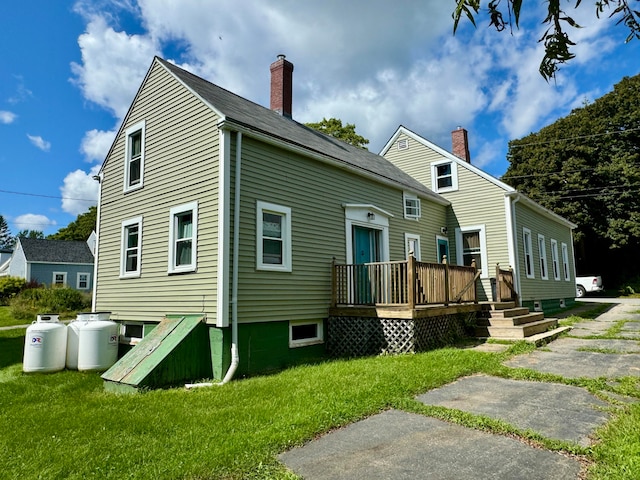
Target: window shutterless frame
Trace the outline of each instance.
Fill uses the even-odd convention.
[[[531,230],[523,227],[523,246],[524,250],[525,272],[527,278],[535,278],[533,260]]]
[[[89,287],[90,278],[90,274],[88,273],[83,272],[79,272],[78,271],[77,276],[76,288],[80,290],[87,290]]]
[[[421,217],[421,203],[419,198],[413,195],[405,193],[403,194],[404,212],[404,218],[411,219],[417,219]]]
[[[170,210],[169,239],[169,250],[168,273],[182,273],[195,271],[197,267],[197,235],[198,213],[198,202],[192,202],[187,204],[174,207]]]
[[[145,121],[141,121],[126,129],[125,134],[125,154],[124,177],[124,191],[126,192],[142,188],[144,183],[145,136],[145,132],[146,126]]]
[[[139,277],[141,273],[142,230],[143,217],[139,216],[122,222],[121,243],[120,278],[126,278]]]
[[[256,269],[261,270],[268,270],[288,272],[292,272],[292,259],[291,220],[291,208],[266,202],[258,201],[256,205]]]

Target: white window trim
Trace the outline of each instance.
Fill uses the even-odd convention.
[[[400,138],[402,139],[398,139],[396,143],[397,145],[397,150],[404,150],[409,148],[409,142],[408,138]]]
[[[458,180],[457,163],[452,160],[444,160],[431,163],[431,169],[432,189],[434,192],[441,193],[456,191],[458,190]],[[438,188],[437,181],[438,178],[437,173],[437,167],[445,164],[451,164],[451,172],[452,184],[450,187]]]
[[[524,264],[526,277],[531,279],[535,278],[535,272],[533,260],[532,239],[531,240],[532,235],[531,230],[527,228],[523,228],[523,245],[525,265]],[[530,265],[531,271],[529,272],[526,265]],[[527,257],[530,260],[527,264]]]
[[[56,276],[58,275],[62,275],[63,277],[63,281],[62,285],[66,287],[68,285],[67,282],[67,272],[54,272],[56,271],[52,272],[52,286],[59,285],[57,284],[56,283]]]
[[[122,221],[121,228],[121,241],[120,264],[120,278],[133,278],[140,277],[141,271],[142,234],[143,220],[142,215],[134,218]],[[136,271],[126,272],[126,259],[127,241],[126,228],[134,225],[138,225],[138,232],[137,263],[137,267]]]
[[[291,216],[292,212],[290,207],[283,206],[271,203],[261,201],[257,201],[256,208],[256,270],[288,272],[292,272],[292,251]],[[268,212],[277,214],[283,216],[282,235],[282,264],[269,264],[263,263],[263,212]]]
[[[324,343],[323,332],[323,320],[311,320],[309,321],[289,321],[289,347],[294,348],[318,344]],[[317,336],[315,337],[296,340],[293,340],[293,327],[301,325],[311,325],[313,324],[317,325],[316,332],[317,330]]]
[[[420,198],[415,195],[410,194],[406,193],[403,193],[403,204],[404,218],[409,219],[418,220],[421,216],[421,202]],[[407,200],[412,200],[416,202],[416,206],[417,214],[408,214]]]
[[[380,254],[382,263],[388,261],[390,257],[389,248],[389,219],[393,217],[392,214],[374,205],[368,204],[342,204],[345,211],[345,227],[346,253],[347,263],[355,263],[354,259],[353,244],[353,225],[378,230],[380,230],[381,234]]]
[[[571,273],[569,269],[569,265],[568,246],[564,241],[561,245],[562,252],[562,256],[564,275],[565,281],[571,281]]]
[[[416,234],[409,233],[405,233],[405,258],[408,258],[410,253],[409,244],[410,240],[414,240],[416,242],[417,250],[414,254],[414,256],[417,261],[421,261],[421,248],[420,235]]]
[[[79,290],[89,290],[90,288],[90,273],[86,272],[79,272],[77,273],[76,282],[76,288]],[[87,276],[87,285],[85,288],[81,288],[80,285],[80,278],[83,274]]]
[[[143,187],[144,181],[144,174],[145,152],[146,142],[145,137],[146,127],[146,123],[144,120],[127,128],[125,132],[125,149],[124,172],[124,192],[127,192],[137,190]],[[140,181],[137,185],[129,186],[129,173],[130,151],[130,142],[129,140],[131,135],[138,131],[141,131],[141,147],[140,170]]]
[[[455,229],[456,243],[456,260],[458,265],[464,265],[464,256],[462,234],[464,233],[478,231],[480,238],[480,251],[483,268],[481,270],[480,278],[489,278],[489,274],[488,259],[486,245],[486,230],[485,225],[476,225],[472,226],[458,227]]]
[[[548,266],[546,250],[546,240],[544,235],[538,233],[538,240],[539,258],[541,277],[544,280],[548,280],[549,276],[548,275]]]
[[[561,277],[560,272],[560,265],[558,253],[558,242],[554,239],[550,239],[552,254],[552,264],[554,276],[554,280],[559,281]]]
[[[168,274],[194,272],[197,268],[197,250],[198,228],[198,202],[196,201],[174,207],[170,209],[169,222],[169,244],[168,267]],[[176,243],[175,237],[176,231],[175,217],[179,214],[192,212],[192,241],[191,260],[189,264],[177,266],[175,265]]]

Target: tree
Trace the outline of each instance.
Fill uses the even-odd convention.
[[[332,118],[328,119],[324,118],[321,122],[315,123],[306,123],[305,125],[326,134],[357,147],[364,149],[369,144],[369,140],[361,136],[356,133],[354,124],[347,124],[343,126],[341,119]]]
[[[548,0],[547,16],[543,21],[548,27],[538,42],[543,42],[545,49],[545,54],[541,62],[539,70],[541,74],[547,81],[555,76],[559,64],[565,63],[576,56],[569,49],[576,45],[570,38],[564,29],[567,25],[573,28],[582,28],[560,8],[561,0]],[[630,30],[625,43],[634,38],[640,39],[640,11],[633,9],[632,5],[640,0],[596,0],[595,5],[596,15],[598,19],[606,10],[611,12],[609,16],[618,19],[617,25],[622,23]],[[487,6],[490,23],[497,31],[504,31],[508,26],[511,31],[514,26],[519,29],[521,7],[524,0],[506,0],[505,5],[501,6],[501,0],[490,0]],[[466,16],[475,27],[475,18],[481,7],[481,0],[456,0],[456,6],[453,14],[454,24],[453,30],[455,34],[461,17]],[[577,8],[582,0],[570,0]]]
[[[510,165],[502,179],[544,206],[577,224],[574,234],[578,274],[601,273],[609,278],[621,278],[638,274],[637,267],[640,261],[640,75],[631,78],[626,77],[615,86],[613,91],[535,133],[509,143],[508,158]]]
[[[0,215],[0,249],[9,249],[13,247],[14,242],[9,229],[8,225],[6,221],[2,215]]]
[[[53,234],[48,236],[49,239],[64,240],[80,240],[85,241],[88,239],[92,232],[96,230],[97,214],[97,206],[91,206],[88,211],[82,214],[79,214],[75,221],[73,221]]]
[[[26,230],[23,230],[19,231],[16,237],[20,238],[39,239],[44,239],[44,235],[42,231],[25,229]]]

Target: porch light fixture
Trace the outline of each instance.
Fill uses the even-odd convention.
[[[445,226],[446,227],[441,227],[440,232],[441,230],[441,234],[446,235],[448,231],[447,227]]]
[[[368,212],[367,215],[367,219],[370,220],[370,221],[375,219],[375,214],[372,212]]]

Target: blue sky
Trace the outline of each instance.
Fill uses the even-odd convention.
[[[26,2],[5,1],[0,4],[0,44],[4,45],[0,69],[0,210],[14,235],[21,229],[43,230],[46,235],[57,232],[96,202],[97,184],[93,179],[155,54],[164,57],[223,87],[263,105],[269,105],[269,64],[282,52],[295,65],[293,117],[305,123],[333,117],[355,124],[359,133],[371,140],[370,151],[378,152],[401,124],[450,151],[450,132],[460,125],[468,129],[472,162],[497,177],[503,174],[508,165],[505,157],[508,141],[535,131],[610,91],[622,77],[640,74],[640,41],[623,44],[627,31],[608,20],[596,20],[594,2],[584,2],[576,12],[568,1],[562,3],[583,28],[571,32],[577,58],[562,68],[555,82],[546,83],[537,72],[542,52],[537,40],[542,34],[545,2],[525,2],[519,30],[500,34],[487,27],[487,17],[479,17],[477,30],[465,21],[454,38],[451,15],[454,2],[381,0],[304,2],[297,0],[92,0],[67,1],[33,0]]]

